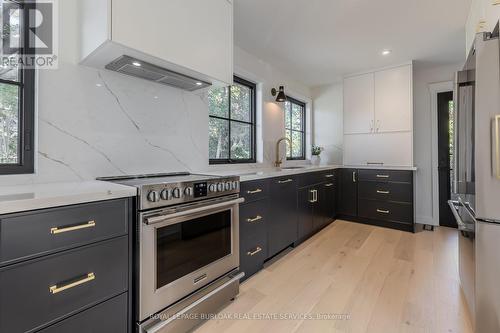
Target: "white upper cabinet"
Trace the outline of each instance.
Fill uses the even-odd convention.
[[[145,1],[127,0],[79,0],[82,30],[81,34],[82,64],[101,68],[122,55],[127,55],[174,71],[219,85],[232,84],[233,76],[233,5],[231,0],[149,0]]]
[[[373,72],[368,74],[346,78],[344,81],[344,134],[353,134],[370,133],[373,131],[374,121],[374,76]]]
[[[374,163],[381,163],[385,165],[402,166],[413,166],[413,106],[412,63],[380,70],[365,74],[344,78],[344,164],[363,165]]]
[[[378,72],[375,73],[375,132],[382,132],[410,131],[412,127],[412,86],[411,82],[412,78],[411,66],[408,65]]]

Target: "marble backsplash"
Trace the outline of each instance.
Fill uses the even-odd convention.
[[[38,106],[36,174],[30,175],[0,176],[0,185],[95,179],[100,176],[181,171],[200,171],[208,168],[208,104],[206,90],[192,93],[107,71],[103,71],[62,62],[59,69],[41,71],[38,84]]]

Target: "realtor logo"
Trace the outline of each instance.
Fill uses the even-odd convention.
[[[2,1],[2,23],[1,27],[2,41],[2,53],[0,56],[0,67],[14,68],[18,67],[40,69],[57,69],[58,47],[57,4],[55,0],[39,0],[37,1],[12,2]]]

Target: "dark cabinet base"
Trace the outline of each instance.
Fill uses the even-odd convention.
[[[415,228],[414,224],[400,223],[399,222],[379,220],[372,219],[360,217],[355,217],[344,215],[340,215],[336,218],[347,221],[382,227],[394,229],[413,233],[415,232]]]

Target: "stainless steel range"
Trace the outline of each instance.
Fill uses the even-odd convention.
[[[222,177],[182,173],[99,178],[102,180],[112,181],[120,184],[137,187],[138,191],[137,209],[135,281],[135,309],[138,332],[180,332],[187,331],[200,323],[206,315],[214,313],[236,296],[239,290],[239,280],[244,274],[238,272],[239,260],[239,205],[244,199],[239,197],[239,177]]]

